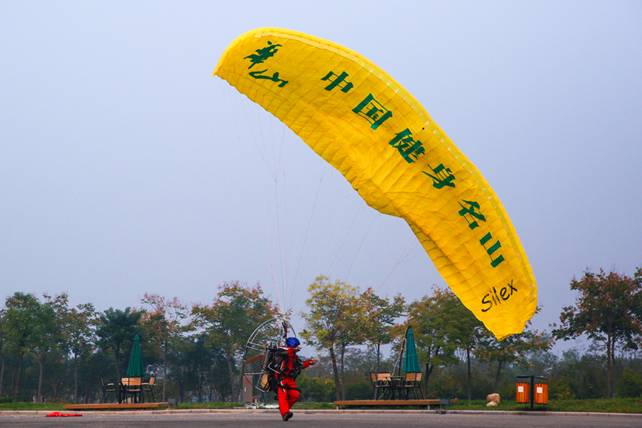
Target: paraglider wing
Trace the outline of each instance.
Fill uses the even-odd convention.
[[[499,338],[521,332],[535,310],[538,301],[535,279],[518,237],[500,201],[474,165],[461,153],[413,96],[381,69],[360,54],[332,42],[302,33],[284,29],[262,28],[241,35],[224,52],[214,73],[281,120],[317,153],[342,173],[368,204],[380,212],[405,219],[447,283],[465,305]]]

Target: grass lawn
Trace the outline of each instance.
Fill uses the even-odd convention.
[[[302,409],[314,410],[319,409],[335,409],[336,407],[334,403],[330,402],[301,402],[296,404],[295,408]]]
[[[198,403],[184,402],[182,403],[178,403],[174,408],[183,409],[223,409],[240,408],[244,407],[241,403],[235,402],[206,402]]]
[[[0,404],[0,411],[7,410],[64,410],[63,403],[43,403],[21,402],[4,402]]]
[[[552,400],[545,409],[550,411],[591,412],[639,413],[642,413],[642,398],[618,398],[614,399],[593,399],[571,400]],[[486,402],[483,400],[473,400],[469,403],[465,400],[460,400],[458,404],[449,406],[448,409],[467,410],[528,410],[528,405],[517,404],[513,401],[504,401],[497,407],[486,407]],[[227,408],[244,407],[239,403],[179,403],[176,408],[187,409]],[[296,408],[313,410],[318,409],[335,409],[334,403],[328,402],[301,402],[296,405]],[[541,405],[535,408],[544,409]]]
[[[552,411],[587,412],[639,413],[642,413],[642,398],[617,398],[613,399],[589,399],[567,400],[550,400],[548,406],[536,406],[536,408]],[[462,399],[455,405],[449,406],[450,409],[471,410],[526,410],[530,407],[528,405],[518,404],[513,401],[503,401],[498,407],[486,407],[486,402],[483,400],[472,400],[469,404],[468,400]]]

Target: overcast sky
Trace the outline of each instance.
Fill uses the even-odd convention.
[[[642,1],[433,2],[389,1],[258,2],[134,1],[0,1],[0,295],[2,299],[16,291],[70,293],[73,303],[93,302],[101,309],[137,305],[144,292],[181,297],[186,303],[210,301],[220,283],[236,279],[251,285],[258,283],[282,306],[303,310],[307,286],[319,273],[388,295],[399,292],[411,300],[445,284],[404,221],[369,209],[346,180],[277,120],[210,73],[224,49],[237,35],[257,27],[274,26],[299,30],[343,44],[369,57],[409,90],[485,176],[502,201],[519,234],[537,278],[542,311],[533,322],[540,329],[557,320],[562,306],[574,302],[568,283],[586,268],[614,270],[631,275],[642,260]]]

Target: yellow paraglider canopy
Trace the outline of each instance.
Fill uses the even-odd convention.
[[[405,219],[447,283],[465,305],[499,338],[521,332],[535,311],[537,303],[536,282],[523,248],[506,212],[494,192],[476,168],[457,148],[413,96],[381,69],[358,53],[330,41],[287,29],[261,28],[243,34],[232,43],[223,54],[214,73],[277,117],[298,135],[317,153],[342,173],[368,204],[380,212]]]

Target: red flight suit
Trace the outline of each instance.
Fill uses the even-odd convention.
[[[281,416],[287,414],[300,397],[300,393],[297,389],[296,378],[301,368],[306,368],[315,362],[312,358],[302,362],[297,355],[298,348],[287,348],[283,350],[284,355],[279,369],[280,372],[277,376],[277,395]]]

